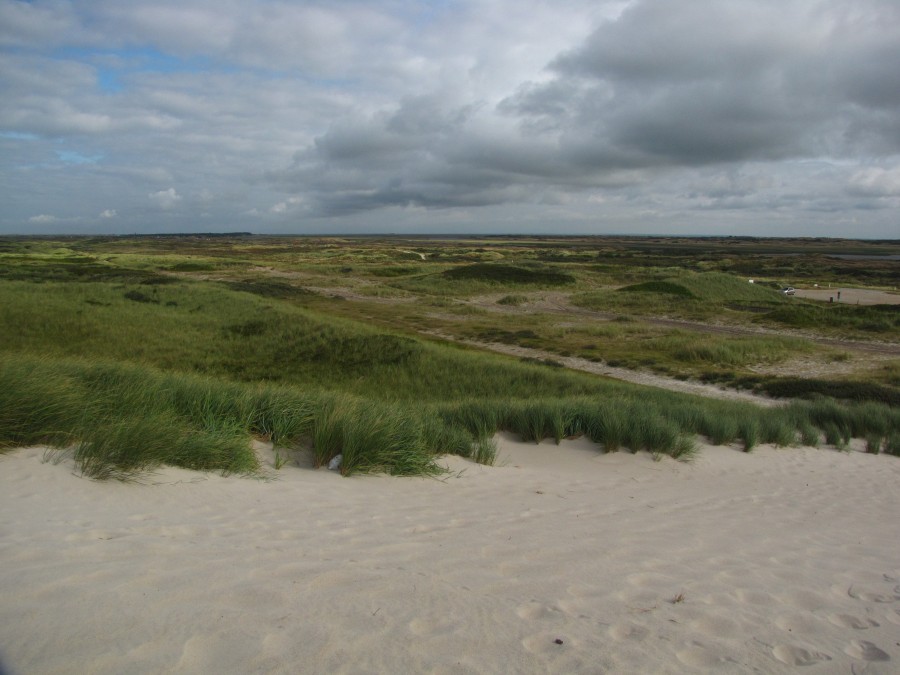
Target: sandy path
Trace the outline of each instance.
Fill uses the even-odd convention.
[[[553,361],[573,370],[578,370],[640,385],[654,387],[682,393],[714,398],[749,402],[764,406],[785,405],[788,401],[774,399],[749,392],[703,383],[686,381],[645,372],[611,366],[579,357],[563,356],[548,351],[501,343],[466,340],[435,331],[425,331],[424,333],[442,339],[521,358],[528,358]]]
[[[0,459],[0,659],[12,675],[31,673],[535,673],[654,672],[792,673],[802,664],[813,673],[891,673],[900,659],[900,462],[897,458],[826,450],[761,448],[749,455],[729,448],[706,448],[693,464],[651,460],[647,453],[601,455],[586,441],[526,445],[501,437],[502,467],[483,467],[450,457],[449,466],[462,473],[444,480],[361,477],[345,479],[324,470],[283,468],[274,483],[164,469],[151,485],[91,482],[74,476],[69,466],[41,463],[41,449],[18,450]]]

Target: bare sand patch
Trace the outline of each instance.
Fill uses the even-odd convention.
[[[832,301],[844,304],[863,305],[888,304],[900,304],[900,293],[895,293],[879,290],[836,287],[834,288],[818,288],[806,289],[796,288],[795,295],[799,297],[827,302]]]
[[[793,673],[798,665],[814,665],[810,672],[889,672],[900,660],[897,632],[900,617],[900,463],[897,458],[828,449],[760,447],[749,455],[728,447],[704,447],[693,464],[629,453],[602,454],[586,440],[528,445],[501,434],[498,467],[484,467],[453,456],[444,460],[452,473],[441,479],[364,476],[345,479],[329,471],[287,466],[267,481],[164,469],[143,484],[97,483],[73,476],[71,465],[45,463],[42,448],[16,450],[0,458],[0,660],[10,673],[289,673],[432,672],[436,673],[725,672]]]

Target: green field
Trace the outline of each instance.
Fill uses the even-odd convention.
[[[311,448],[317,466],[341,453],[343,474],[384,471],[401,475],[436,473],[435,456],[449,452],[492,462],[492,434],[503,428],[530,440],[586,435],[605,447],[690,458],[698,435],[719,443],[739,442],[748,451],[759,443],[846,445],[851,437],[866,439],[871,450],[900,453],[900,369],[896,356],[871,364],[815,337],[896,344],[900,335],[898,307],[837,305],[784,296],[779,288],[817,280],[891,291],[898,263],[834,259],[827,266],[829,248],[869,255],[897,254],[897,242],[562,238],[408,239],[196,236],[0,239],[0,442],[4,448],[43,442],[73,455],[86,476],[129,478],[160,464],[251,474],[261,471],[249,443],[252,436],[271,439],[287,458],[298,448]],[[559,367],[553,359],[517,359],[463,346],[434,336],[506,344],[687,379],[713,380],[790,398],[784,405],[766,408],[633,385]],[[852,366],[833,378],[759,375],[798,358]],[[701,322],[756,331],[727,335],[701,330]],[[746,271],[752,263],[756,284],[747,284]],[[687,322],[676,326],[660,323],[660,317]]]

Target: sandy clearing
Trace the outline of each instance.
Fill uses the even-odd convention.
[[[840,287],[833,288],[796,288],[796,297],[827,302],[832,301],[855,305],[900,304],[900,294],[877,290]]]

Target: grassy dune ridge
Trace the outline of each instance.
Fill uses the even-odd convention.
[[[402,475],[437,473],[434,457],[447,452],[492,462],[488,439],[499,430],[513,431],[528,441],[584,435],[611,451],[627,448],[688,459],[694,451],[693,436],[701,435],[718,444],[740,442],[747,451],[759,443],[816,444],[821,432],[833,443],[844,444],[852,437],[870,438],[874,448],[897,452],[900,411],[872,403],[843,406],[830,401],[794,403],[784,409],[766,410],[742,404],[701,400],[661,392],[646,396],[636,390],[627,395],[524,399],[492,399],[478,398],[420,406],[301,387],[231,382],[203,376],[161,372],[151,367],[71,359],[55,359],[0,356],[0,438],[6,447],[44,443],[72,453],[83,474],[94,478],[127,477],[162,464],[229,473],[256,473],[260,468],[248,442],[252,436],[269,438],[279,447],[311,446],[317,467],[342,453],[342,473],[381,471]]]
[[[232,473],[258,474],[261,470],[249,442],[253,436],[271,439],[282,450],[309,447],[318,466],[341,454],[343,474],[383,471],[403,475],[437,473],[436,455],[448,452],[491,463],[493,433],[505,429],[531,440],[586,435],[609,451],[625,449],[689,458],[698,434],[717,443],[739,442],[747,451],[760,443],[832,443],[844,447],[851,437],[865,438],[871,450],[900,453],[900,410],[873,402],[845,404],[822,398],[773,409],[652,390],[424,339],[384,325],[404,326],[403,308],[342,303],[285,278],[259,278],[260,253],[244,243],[182,241],[184,255],[167,242],[114,240],[97,243],[78,241],[69,248],[43,242],[9,244],[0,280],[0,446],[44,443],[72,455],[85,476],[128,479],[161,464]],[[368,286],[371,295],[389,294],[396,287],[442,299],[490,289],[506,292],[511,304],[523,302],[522,291],[563,285],[582,289],[596,282],[595,274],[572,263],[521,260],[499,264],[506,253],[461,248],[441,254],[435,267],[420,250],[357,251],[290,241],[265,248],[265,263],[323,281],[343,278],[348,263],[365,270],[353,279],[383,279],[385,286]],[[517,339],[613,345],[638,337],[678,361],[736,364],[772,360],[807,348],[791,338],[703,339],[685,334],[652,332],[632,322],[614,322],[590,328],[564,328],[536,321],[534,331],[507,331]],[[653,308],[656,295],[705,306],[728,302],[785,304],[781,294],[719,273],[675,273],[669,267],[640,288],[596,296]]]

